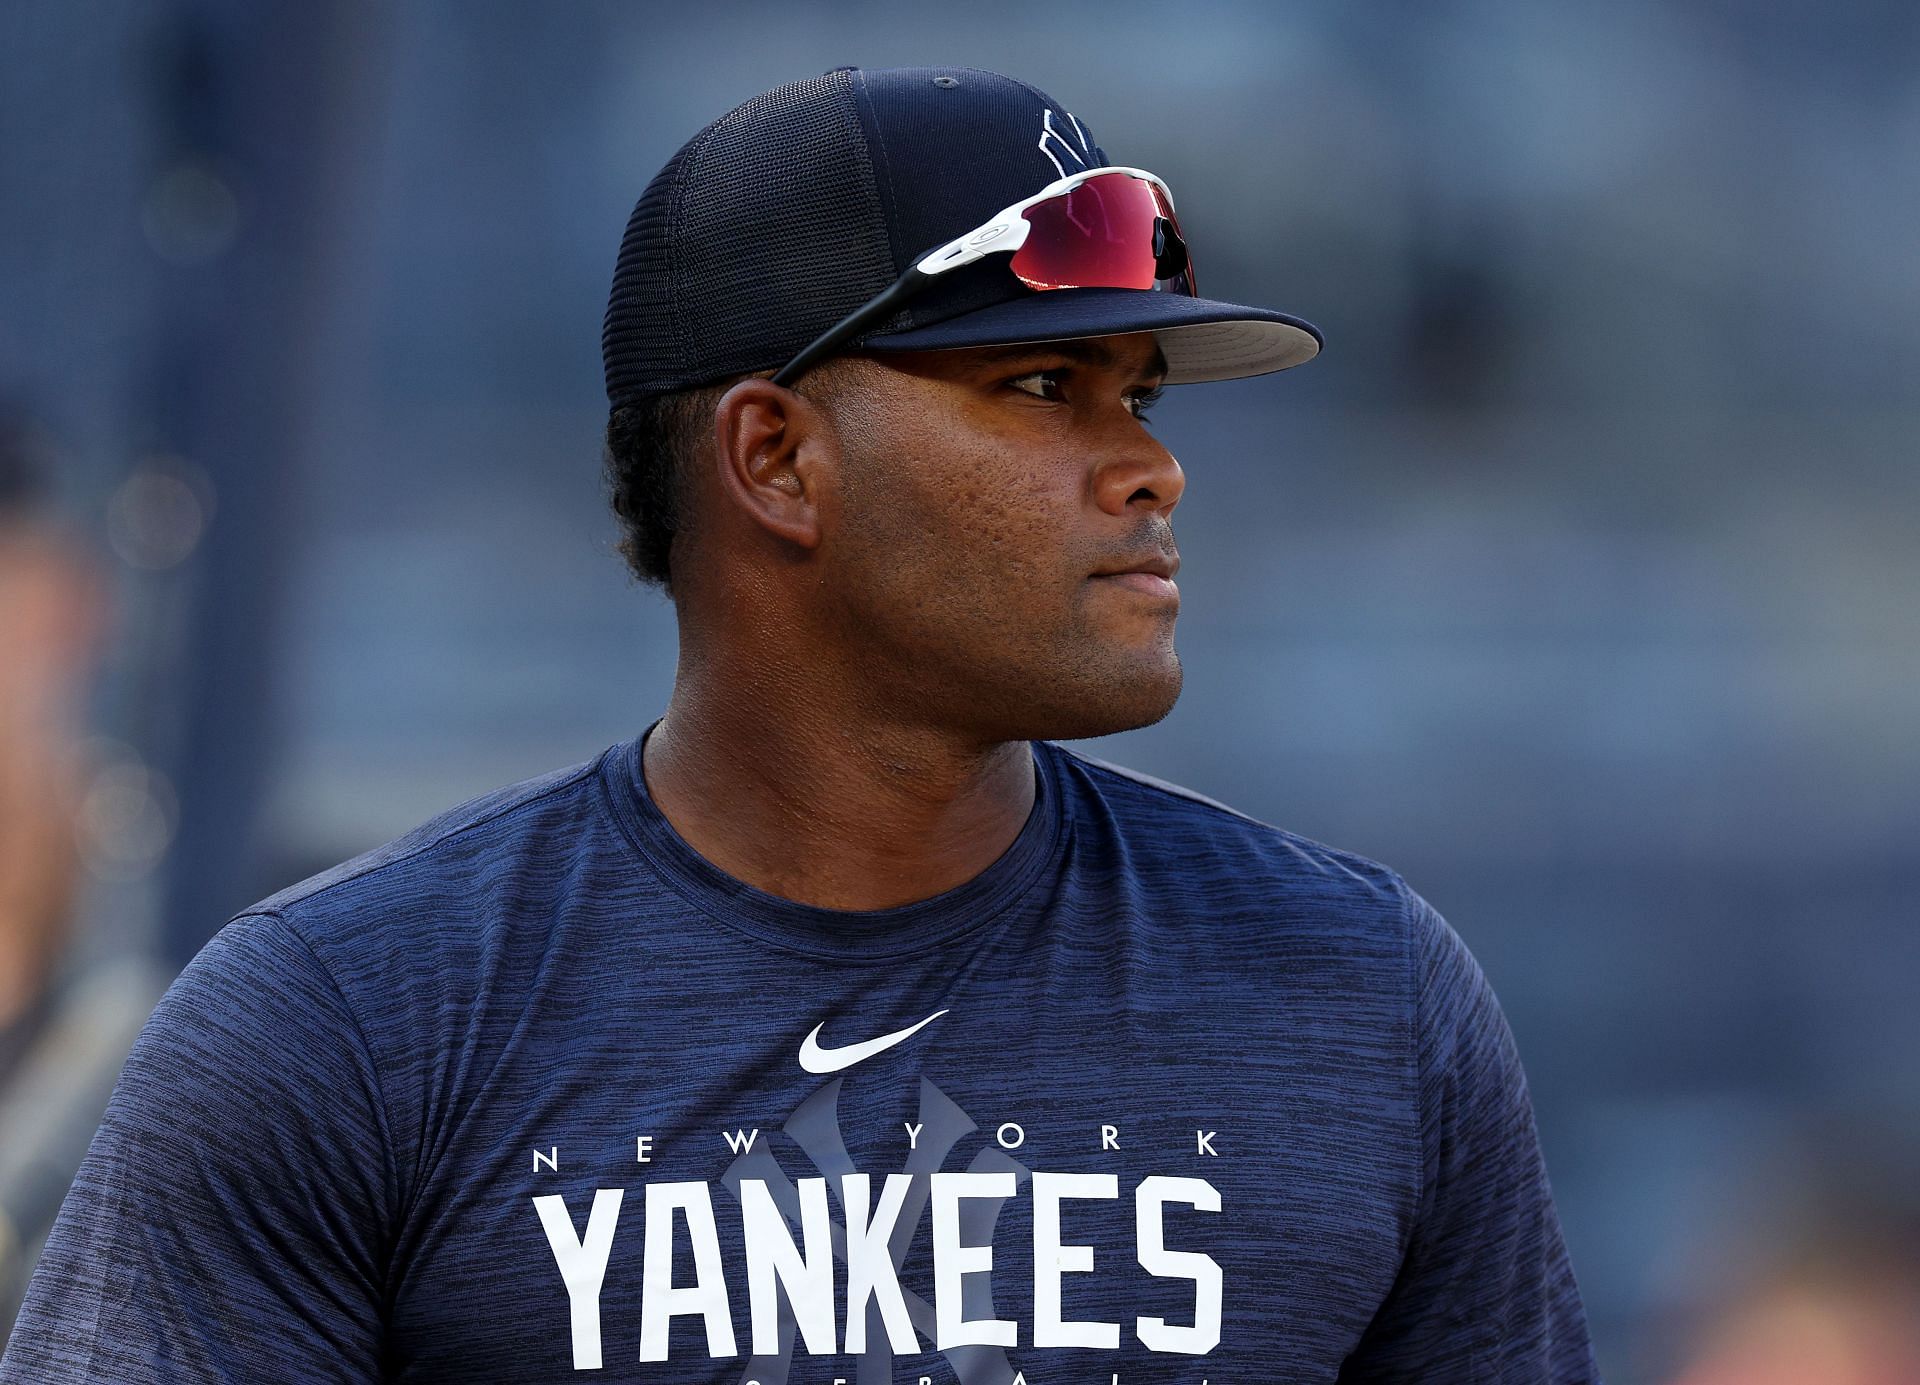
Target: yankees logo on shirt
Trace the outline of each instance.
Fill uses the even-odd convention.
[[[922,1075],[918,1119],[903,1126],[903,1170],[875,1177],[848,1167],[838,1112],[839,1076],[812,1092],[782,1126],[821,1174],[790,1181],[758,1129],[720,1133],[736,1156],[720,1181],[740,1204],[751,1335],[746,1354],[779,1360],[756,1375],[784,1379],[791,1368],[796,1329],[809,1354],[889,1359],[933,1349],[943,1355],[956,1380],[981,1384],[1025,1380],[1001,1350],[1020,1341],[1019,1323],[964,1311],[990,1298],[963,1293],[964,1276],[994,1272],[992,1233],[1002,1205],[1029,1183],[1034,1217],[1031,1345],[1115,1349],[1120,1323],[1062,1319],[1062,1274],[1094,1271],[1094,1248],[1062,1241],[1062,1209],[1068,1202],[1113,1201],[1120,1195],[1116,1174],[1039,1172],[1007,1152],[1022,1148],[1026,1131],[1015,1122],[1003,1123],[965,1171],[940,1171],[947,1155],[977,1124],[933,1082]],[[640,1360],[669,1360],[669,1323],[675,1314],[695,1315],[705,1328],[707,1357],[740,1355],[709,1182],[646,1183]],[[1142,1315],[1127,1326],[1150,1350],[1203,1355],[1219,1341],[1223,1280],[1213,1258],[1166,1247],[1165,1230],[1169,1203],[1219,1213],[1220,1193],[1203,1178],[1150,1175],[1133,1192],[1137,1261],[1148,1273],[1193,1281],[1191,1326]],[[597,1370],[603,1363],[599,1299],[626,1190],[597,1188],[584,1232],[577,1234],[563,1194],[532,1198],[568,1296],[574,1367]],[[838,1072],[894,1047],[946,1012],[941,1010],[916,1024],[828,1055],[817,1045],[818,1025],[801,1044],[800,1063],[809,1072]],[[932,1301],[901,1286],[898,1271],[924,1214],[930,1216],[934,1293]],[[684,1218],[692,1244],[696,1282],[686,1287],[664,1282],[676,1214]],[[534,1154],[535,1171],[561,1172],[558,1146]],[[1099,1149],[1118,1152],[1119,1127],[1106,1123],[1099,1130]],[[1196,1151],[1212,1157],[1215,1131],[1196,1131]],[[638,1163],[651,1163],[653,1138],[641,1136],[635,1146]],[[845,1312],[836,1311],[836,1259],[845,1285]],[[831,1185],[843,1222],[833,1222],[826,1197]]]

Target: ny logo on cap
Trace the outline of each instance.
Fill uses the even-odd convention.
[[[1050,139],[1079,170],[1089,167],[1088,156],[1091,152],[1091,146],[1083,129],[1070,112],[1064,113],[1079,146],[1053,125],[1051,108],[1043,109],[1041,136],[1037,147],[1052,163],[1059,177],[1066,177],[1066,171],[1060,159],[1049,145]]]

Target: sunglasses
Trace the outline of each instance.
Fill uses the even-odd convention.
[[[845,344],[887,318],[941,275],[993,254],[1011,252],[1011,272],[1031,289],[1121,288],[1197,295],[1191,263],[1175,217],[1172,195],[1164,182],[1148,171],[1111,165],[1067,175],[997,213],[981,225],[922,256],[895,283],[821,335],[770,378],[784,387]]]

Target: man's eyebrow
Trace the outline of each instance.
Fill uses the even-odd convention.
[[[1118,357],[1112,348],[1099,339],[1088,338],[1045,341],[976,348],[972,354],[981,365],[995,366],[1043,356],[1064,357],[1078,362],[1110,368],[1118,364]],[[1143,374],[1164,377],[1169,369],[1164,353],[1156,342],[1153,353],[1146,365]]]

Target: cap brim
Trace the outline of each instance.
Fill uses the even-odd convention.
[[[1324,342],[1319,330],[1304,320],[1274,311],[1162,292],[1103,288],[1039,291],[923,327],[864,339],[858,349],[873,351],[933,350],[1082,338],[1152,330],[1169,365],[1164,384],[1181,384],[1240,378],[1286,369],[1312,359]]]

